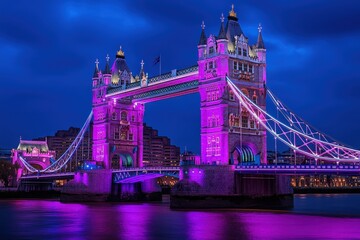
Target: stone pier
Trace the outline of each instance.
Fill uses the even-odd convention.
[[[171,193],[171,202],[170,207],[175,209],[190,208],[257,208],[280,209],[293,208],[293,193],[290,184],[290,177],[277,175],[245,175],[239,174],[234,171],[234,166],[224,166],[200,165],[198,166],[183,166],[180,170],[180,181],[174,187]]]
[[[111,170],[101,169],[103,170],[80,171],[75,173],[74,179],[70,181],[63,187],[60,200],[64,202],[78,202],[101,201],[107,201],[111,192],[112,176]]]
[[[156,179],[150,179],[139,182],[133,183],[125,183],[113,184],[112,189],[110,200],[113,201],[161,201],[162,199],[161,187],[157,183]]]

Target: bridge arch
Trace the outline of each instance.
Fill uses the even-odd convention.
[[[233,146],[230,157],[230,161],[229,163],[234,165],[251,164],[259,163],[260,153],[255,144],[249,143],[242,143],[242,144],[239,142]]]
[[[134,167],[134,159],[132,154],[127,152],[114,152],[111,156],[111,168],[114,169],[118,169],[126,167]]]

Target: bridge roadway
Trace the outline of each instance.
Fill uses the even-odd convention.
[[[355,175],[360,174],[360,165],[239,165],[235,167],[235,172],[246,174],[270,174],[293,175],[305,175],[328,174],[338,174]],[[112,170],[114,183],[131,183],[153,178],[164,176],[169,176],[178,177],[179,167],[145,167],[141,168],[128,168]],[[46,173],[27,175],[21,177],[22,180],[49,179],[66,179],[73,178],[75,172],[69,172],[67,173]],[[196,169],[196,164],[192,166]]]

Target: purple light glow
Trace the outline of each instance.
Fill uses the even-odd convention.
[[[343,217],[307,215],[302,215],[304,209],[300,208],[294,212],[273,212],[230,210],[221,211],[217,210],[211,211],[171,211],[166,204],[115,204],[109,203],[87,204],[65,204],[55,201],[15,200],[11,201],[2,201],[1,210],[10,211],[7,219],[0,227],[3,239],[36,239],[43,238],[50,239],[55,236],[59,239],[86,239],[90,238],[99,239],[221,239],[358,239],[360,234],[359,226],[360,220],[358,216],[350,217]],[[352,195],[349,200],[349,195],[342,199],[332,196],[327,199],[323,197],[306,197],[302,200],[306,206],[316,203],[325,202],[328,208],[339,201],[344,203],[350,200],[353,203],[359,200],[359,196]],[[349,212],[359,211],[350,207]]]

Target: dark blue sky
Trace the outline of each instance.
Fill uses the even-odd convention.
[[[54,134],[57,129],[66,129],[70,126],[81,126],[91,109],[91,81],[95,59],[99,58],[102,68],[108,52],[112,59],[121,44],[129,66],[135,74],[139,71],[141,58],[145,60],[145,70],[152,76],[158,72],[158,68],[151,65],[154,58],[161,53],[163,71],[195,65],[197,58],[197,44],[199,39],[201,20],[205,21],[207,35],[218,33],[221,13],[228,14],[232,1],[140,1],[136,0],[122,1],[3,1],[0,10],[0,105],[0,147],[15,148],[21,135],[25,139]],[[264,0],[250,1],[243,0],[234,2],[241,27],[252,43],[256,40],[258,23],[262,22],[264,39],[267,49],[267,73],[268,85],[290,108],[316,127],[343,142],[355,147],[360,147],[360,110],[360,1],[353,0],[340,1],[316,0],[294,1],[283,0],[273,1]],[[174,144],[199,152],[199,95],[190,95],[146,105],[145,119],[148,125],[158,129],[160,134],[169,136]]]

